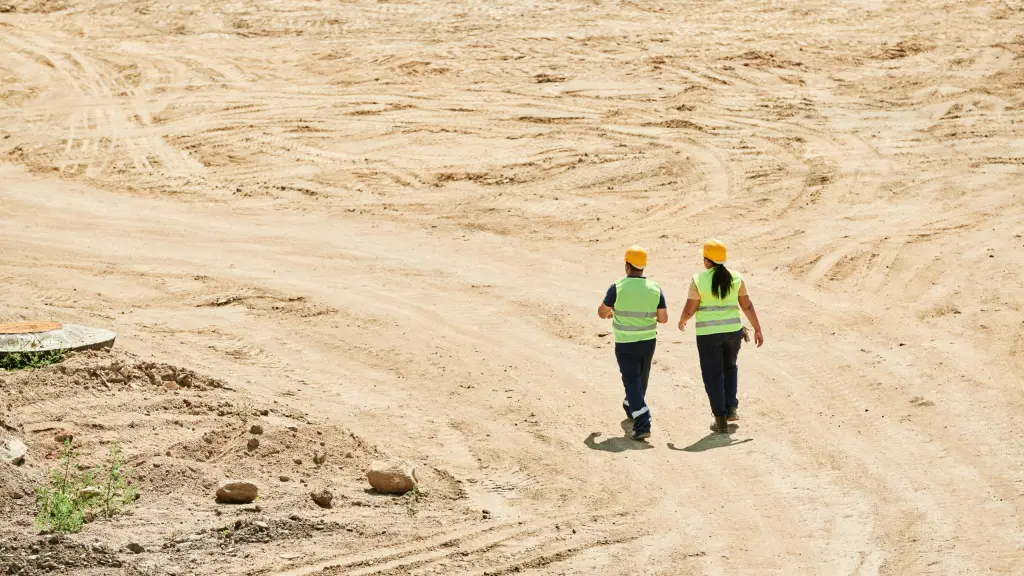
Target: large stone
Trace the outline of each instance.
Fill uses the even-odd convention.
[[[403,494],[415,488],[417,484],[414,467],[404,462],[393,460],[391,461],[378,461],[373,463],[367,473],[367,478],[370,484],[377,492],[387,494]]]
[[[240,481],[234,481],[223,484],[219,487],[216,492],[217,501],[221,503],[242,504],[246,504],[250,503],[256,499],[258,495],[258,487],[254,484],[250,482]]]
[[[24,458],[27,452],[27,447],[23,442],[17,439],[12,438],[7,440],[0,442],[0,461],[15,465],[20,465],[24,462]]]

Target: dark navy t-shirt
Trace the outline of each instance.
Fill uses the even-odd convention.
[[[613,308],[617,298],[617,292],[616,285],[612,284],[607,292],[603,302],[607,306]],[[667,307],[663,291],[661,291],[658,309],[666,309]],[[644,278],[642,277],[634,277],[637,278]]]

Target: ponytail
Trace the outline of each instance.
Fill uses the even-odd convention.
[[[723,300],[729,295],[733,288],[732,284],[733,280],[733,276],[726,268],[723,264],[715,264],[714,271],[712,277],[712,292],[718,299]]]

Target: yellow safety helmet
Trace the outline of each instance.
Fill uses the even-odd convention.
[[[727,259],[727,254],[726,245],[715,239],[710,239],[704,243],[703,249],[702,253],[703,257],[717,264],[723,264]]]
[[[628,247],[625,253],[625,261],[637,269],[642,269],[646,267],[648,256],[646,250],[642,247],[638,245]]]

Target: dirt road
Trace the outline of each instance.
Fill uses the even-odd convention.
[[[322,550],[315,540],[300,542],[311,572],[611,574],[1024,574],[1024,288],[1024,12],[1012,2],[545,2],[176,2],[7,2],[14,9],[0,17],[0,255],[3,263],[0,320],[60,320],[117,330],[119,347],[189,367],[348,428],[397,455],[437,463],[466,483],[468,500],[503,523],[496,527],[455,522],[411,544],[357,551]],[[664,285],[672,318],[678,315],[702,240],[715,235],[729,244],[731,265],[745,274],[765,328],[766,347],[740,354],[741,427],[729,436],[712,436],[692,335],[662,327],[649,396],[655,434],[647,445],[625,440],[609,326],[593,313],[605,289],[621,272],[621,249],[634,241],[651,248],[650,275]],[[548,538],[569,525],[579,534],[573,541]],[[438,543],[455,540],[460,564]]]

